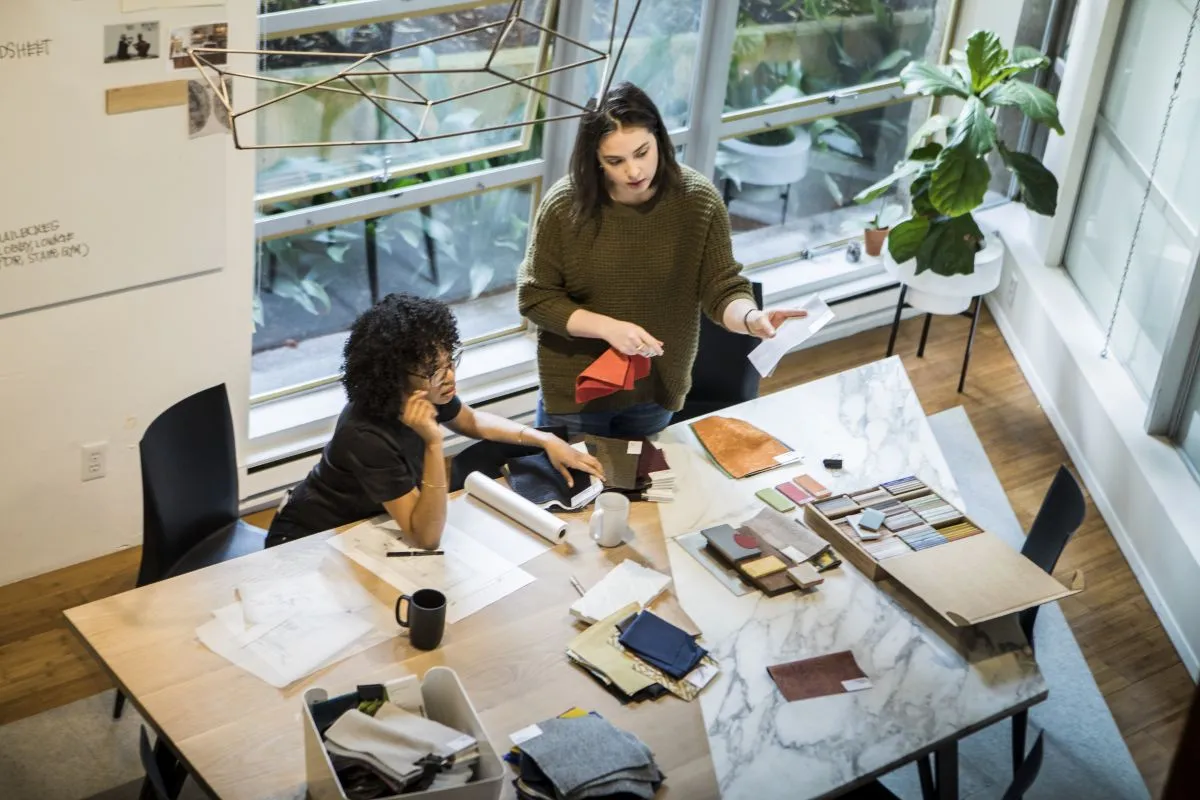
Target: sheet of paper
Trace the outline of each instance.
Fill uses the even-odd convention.
[[[572,614],[589,623],[603,619],[629,603],[636,603],[643,608],[649,604],[670,585],[670,577],[626,559],[610,571],[570,607]]]
[[[749,355],[750,362],[763,377],[769,377],[785,354],[810,338],[834,318],[834,313],[818,295],[812,295],[795,308],[807,311],[807,317],[787,320],[777,329],[775,338],[762,341]]]
[[[243,612],[247,623],[251,626],[281,621],[297,613],[315,614],[339,612],[345,610],[355,610],[368,606],[372,597],[354,583],[350,582],[350,592],[343,588],[340,592],[337,584],[317,571],[311,571],[300,575],[244,582],[237,587],[236,592],[242,603]]]
[[[474,496],[465,493],[447,503],[447,519],[448,523],[490,549],[502,554],[515,565],[522,565],[551,549],[548,540],[532,533],[529,529]]]
[[[440,546],[445,555],[402,558],[388,558],[385,553],[393,549],[404,549],[392,531],[368,521],[327,540],[329,544],[403,593],[410,594],[420,588],[435,588],[447,595],[447,622],[452,624],[529,583],[534,579],[507,559],[449,523],[445,526]]]

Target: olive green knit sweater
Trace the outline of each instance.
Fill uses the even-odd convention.
[[[754,300],[750,287],[733,255],[728,214],[714,186],[699,173],[683,165],[680,189],[661,192],[644,205],[635,207],[609,202],[603,207],[598,232],[594,221],[577,228],[570,217],[574,189],[568,177],[552,186],[540,206],[518,283],[518,301],[521,314],[538,326],[538,369],[546,411],[553,414],[617,410],[650,401],[679,411],[690,388],[692,364],[696,356],[701,311],[719,323],[727,304],[740,297]],[[664,355],[653,359],[651,375],[637,382],[635,388],[579,405],[573,398],[577,376],[609,347],[603,340],[570,337],[566,329],[568,318],[580,308],[636,324],[664,343]]]

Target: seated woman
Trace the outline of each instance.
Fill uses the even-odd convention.
[[[465,405],[456,395],[455,372],[462,354],[455,318],[445,303],[404,294],[390,294],[356,320],[344,348],[343,381],[349,400],[317,465],[295,488],[269,528],[267,547],[387,512],[397,523],[412,546],[433,550],[440,542],[447,515],[447,480],[441,425],[472,438],[543,447],[552,463],[570,482],[569,467],[602,477],[599,461],[554,436]]]

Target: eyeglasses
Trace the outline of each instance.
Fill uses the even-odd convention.
[[[448,382],[451,371],[456,371],[461,363],[463,356],[463,352],[461,349],[454,352],[451,357],[448,365],[439,368],[431,373],[426,373],[410,372],[415,377],[421,378],[429,382],[431,386],[441,386]]]

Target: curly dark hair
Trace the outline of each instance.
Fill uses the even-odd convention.
[[[409,374],[429,373],[436,369],[442,354],[455,352],[460,343],[456,322],[450,308],[443,302],[403,293],[391,293],[357,318],[352,327],[343,352],[343,381],[348,397],[366,416],[379,419],[395,418],[399,415],[401,398]]]

